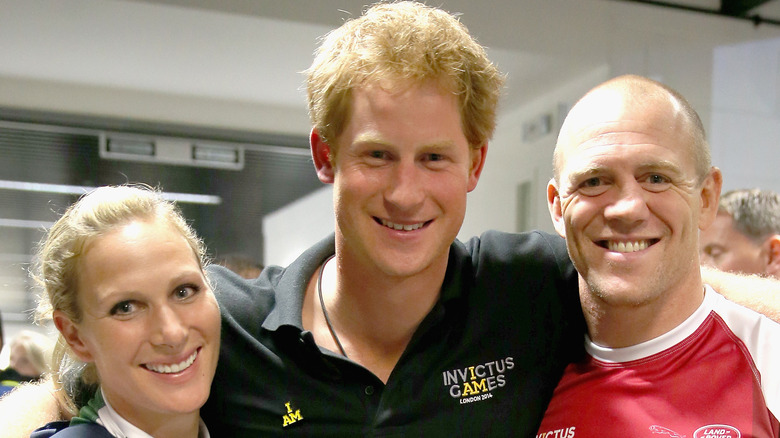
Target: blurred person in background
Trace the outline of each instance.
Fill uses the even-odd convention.
[[[263,265],[253,258],[244,254],[232,253],[215,257],[212,263],[216,265],[224,266],[237,274],[243,278],[248,279],[253,279],[259,276],[263,269]]]
[[[774,191],[755,189],[731,190],[721,196],[717,217],[711,227],[700,233],[700,253],[702,264],[712,266],[724,271],[751,274],[780,278],[780,195]]]
[[[51,350],[52,342],[46,335],[30,330],[22,330],[9,344],[9,366],[4,370],[0,371],[0,385],[7,386],[15,386],[22,382],[30,382],[39,380],[45,372],[49,370],[47,358]]]

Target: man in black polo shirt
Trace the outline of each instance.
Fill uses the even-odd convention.
[[[223,349],[210,401],[201,412],[210,430],[218,436],[386,436],[533,435],[563,367],[580,348],[582,332],[575,274],[561,239],[541,233],[522,235],[488,233],[465,244],[453,243],[464,218],[467,193],[475,188],[484,164],[503,78],[462,24],[448,13],[413,1],[378,5],[327,35],[307,73],[313,159],[319,179],[334,186],[335,234],[309,250],[286,269],[271,267],[249,284],[216,267],[212,272],[224,317]]]

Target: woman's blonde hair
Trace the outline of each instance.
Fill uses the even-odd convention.
[[[347,22],[327,35],[318,49],[312,65],[306,72],[309,113],[313,124],[323,139],[336,149],[335,141],[347,124],[351,108],[351,91],[356,87],[372,84],[383,86],[389,83],[394,86],[419,83],[429,80],[437,81],[445,90],[454,93],[459,100],[463,132],[472,148],[482,147],[492,136],[495,126],[497,104],[505,78],[488,58],[483,47],[472,38],[465,26],[449,13],[414,1],[404,1],[392,3],[378,3],[372,6],[360,17]]]
[[[79,283],[79,262],[87,246],[96,239],[124,225],[136,220],[158,220],[170,225],[185,237],[203,269],[206,263],[205,246],[183,217],[173,202],[165,200],[159,191],[144,185],[101,186],[83,196],[66,210],[50,229],[38,247],[35,268],[31,275],[42,290],[39,296],[36,318],[38,322],[50,319],[54,310],[62,311],[73,323],[79,323],[82,317],[77,298]],[[52,374],[58,397],[62,407],[73,415],[77,412],[81,397],[88,397],[99,382],[94,364],[80,363],[61,334],[54,348],[52,356]]]

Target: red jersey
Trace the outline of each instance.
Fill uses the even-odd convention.
[[[780,407],[780,325],[761,315],[731,302],[707,287],[703,303],[687,320],[671,331],[657,338],[631,347],[612,349],[598,346],[586,339],[587,358],[579,363],[568,365],[555,391],[536,438],[637,437],[670,438],[778,438],[780,429],[777,418]]]

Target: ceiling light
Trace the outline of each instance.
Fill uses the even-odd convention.
[[[79,196],[87,193],[95,189],[96,187],[27,182],[19,181],[0,180],[0,189],[16,190],[21,191],[75,195]],[[178,202],[187,203],[213,205],[219,205],[223,202],[220,196],[212,195],[164,192],[161,194],[165,199]]]
[[[53,224],[53,222],[15,219],[0,218],[0,227],[13,228],[17,228],[34,229],[38,230],[50,228]]]

